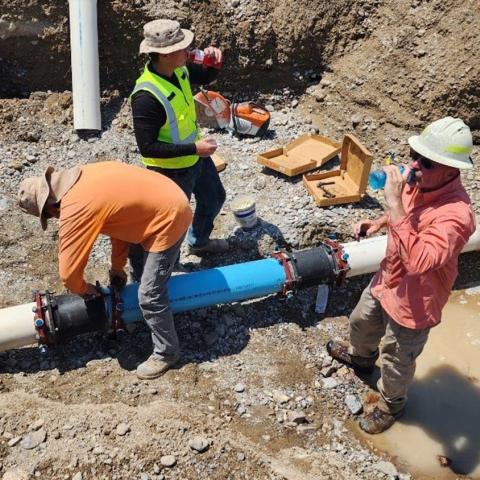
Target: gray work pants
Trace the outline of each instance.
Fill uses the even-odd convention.
[[[153,354],[163,360],[169,360],[179,355],[179,343],[168,299],[167,283],[170,278],[174,264],[177,259],[184,236],[180,240],[167,250],[160,252],[145,252],[143,271],[138,292],[139,298],[139,304],[145,320],[152,332]]]
[[[430,328],[420,329],[409,329],[398,324],[384,311],[379,301],[370,292],[371,285],[367,286],[349,319],[350,346],[350,354],[365,357],[374,357],[379,349],[381,365],[381,376],[377,384],[378,389],[384,401],[379,407],[393,413],[397,413],[403,409],[407,400],[407,391],[415,373],[416,359],[421,353],[428,338]]]

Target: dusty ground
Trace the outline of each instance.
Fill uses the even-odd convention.
[[[203,261],[183,255],[187,267],[196,269],[254,259],[270,252],[276,242],[285,242],[295,248],[310,248],[332,231],[348,242],[351,222],[364,216],[377,216],[382,210],[382,195],[371,193],[357,205],[318,209],[297,179],[287,180],[256,165],[255,155],[312,130],[338,140],[346,133],[355,133],[374,154],[377,165],[389,149],[406,154],[406,138],[430,120],[452,113],[468,121],[478,141],[480,124],[478,109],[480,66],[477,54],[480,21],[475,1],[295,1],[170,2],[126,1],[99,2],[99,26],[104,128],[100,136],[78,137],[72,130],[72,105],[69,85],[67,2],[11,1],[0,19],[0,71],[2,75],[0,115],[0,307],[29,302],[31,288],[63,290],[57,278],[55,226],[43,236],[34,220],[17,212],[10,198],[23,177],[40,173],[50,163],[62,167],[112,158],[131,163],[138,162],[126,97],[141,62],[135,55],[143,21],[169,13],[196,27],[199,44],[214,43],[224,48],[227,58],[224,74],[216,87],[229,94],[258,99],[272,110],[271,131],[266,139],[240,140],[223,133],[214,133],[229,166],[222,176],[229,199],[245,191],[255,194],[261,225],[248,234],[237,229],[227,206],[218,220],[215,232],[230,239],[232,252]],[[303,291],[289,303],[274,297],[178,315],[177,322],[183,353],[182,365],[161,379],[149,383],[137,381],[132,369],[148,355],[149,335],[142,325],[120,342],[100,336],[79,339],[42,358],[34,347],[0,354],[0,471],[6,479],[38,478],[53,479],[335,479],[410,478],[409,468],[359,440],[352,412],[345,402],[349,395],[361,396],[367,387],[347,369],[330,363],[323,350],[328,337],[345,334],[347,317],[369,277],[353,279],[333,294],[324,321],[313,311],[315,288]],[[87,278],[105,282],[108,265],[108,241],[104,238],[95,246]],[[479,254],[463,255],[458,286],[478,280]],[[462,176],[478,213],[478,167]],[[217,18],[215,29],[207,18]],[[121,49],[110,48],[121,40]]]

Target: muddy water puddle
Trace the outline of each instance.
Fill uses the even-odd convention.
[[[418,360],[415,378],[409,393],[408,409],[406,414],[388,431],[378,436],[368,436],[368,442],[395,458],[397,464],[416,474],[415,478],[456,479],[460,473],[474,479],[480,479],[480,285],[473,288],[453,292],[447,305],[444,310],[442,323],[433,329],[424,351]],[[447,463],[451,461],[450,466],[440,467],[440,459]]]

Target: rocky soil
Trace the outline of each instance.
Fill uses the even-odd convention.
[[[126,96],[141,61],[135,56],[143,21],[162,15],[174,15],[196,28],[199,43],[217,43],[228,54],[224,74],[215,87],[229,96],[254,99],[267,106],[273,117],[268,135],[262,139],[240,139],[223,132],[211,132],[229,166],[221,175],[228,194],[227,203],[218,219],[215,234],[230,239],[230,253],[201,260],[182,252],[182,262],[190,271],[255,259],[271,252],[276,244],[295,249],[310,248],[334,231],[342,241],[351,241],[351,223],[365,216],[376,217],[383,211],[383,195],[370,192],[357,204],[320,209],[307,194],[299,177],[290,179],[262,168],[255,160],[258,153],[286,143],[303,133],[316,132],[340,141],[345,133],[353,133],[373,152],[376,166],[391,149],[405,159],[408,137],[430,121],[450,113],[466,119],[479,139],[478,97],[480,70],[477,54],[480,22],[473,1],[285,1],[178,2],[126,1],[99,2],[103,129],[100,135],[78,135],[72,131],[72,105],[69,87],[67,3],[11,1],[0,19],[2,94],[0,105],[0,307],[29,302],[32,288],[63,290],[57,276],[55,224],[43,235],[35,220],[18,212],[11,197],[24,177],[40,174],[49,163],[59,168],[108,159],[139,163]],[[181,314],[176,319],[184,359],[177,369],[152,382],[137,381],[133,368],[147,356],[150,342],[147,329],[141,324],[122,340],[101,336],[81,338],[43,356],[33,347],[0,354],[0,471],[5,479],[284,479],[337,479],[430,478],[373,447],[354,425],[361,412],[360,401],[370,379],[360,379],[325,355],[325,344],[329,337],[345,335],[347,317],[370,277],[353,278],[332,293],[325,317],[314,313],[316,288],[307,289],[288,302],[272,297]],[[253,194],[261,224],[247,233],[236,225],[227,204],[240,193]],[[102,237],[95,246],[87,272],[88,280],[106,282],[110,242]],[[458,287],[478,279],[479,253],[462,255]],[[479,213],[478,145],[473,152],[477,167],[461,175]],[[218,28],[212,28],[208,18],[218,19]],[[120,41],[121,50],[110,48]]]

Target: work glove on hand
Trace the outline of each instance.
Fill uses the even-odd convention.
[[[110,285],[114,288],[118,290],[120,290],[124,288],[127,282],[127,277],[126,273],[122,270],[118,271],[111,269],[109,272]]]

